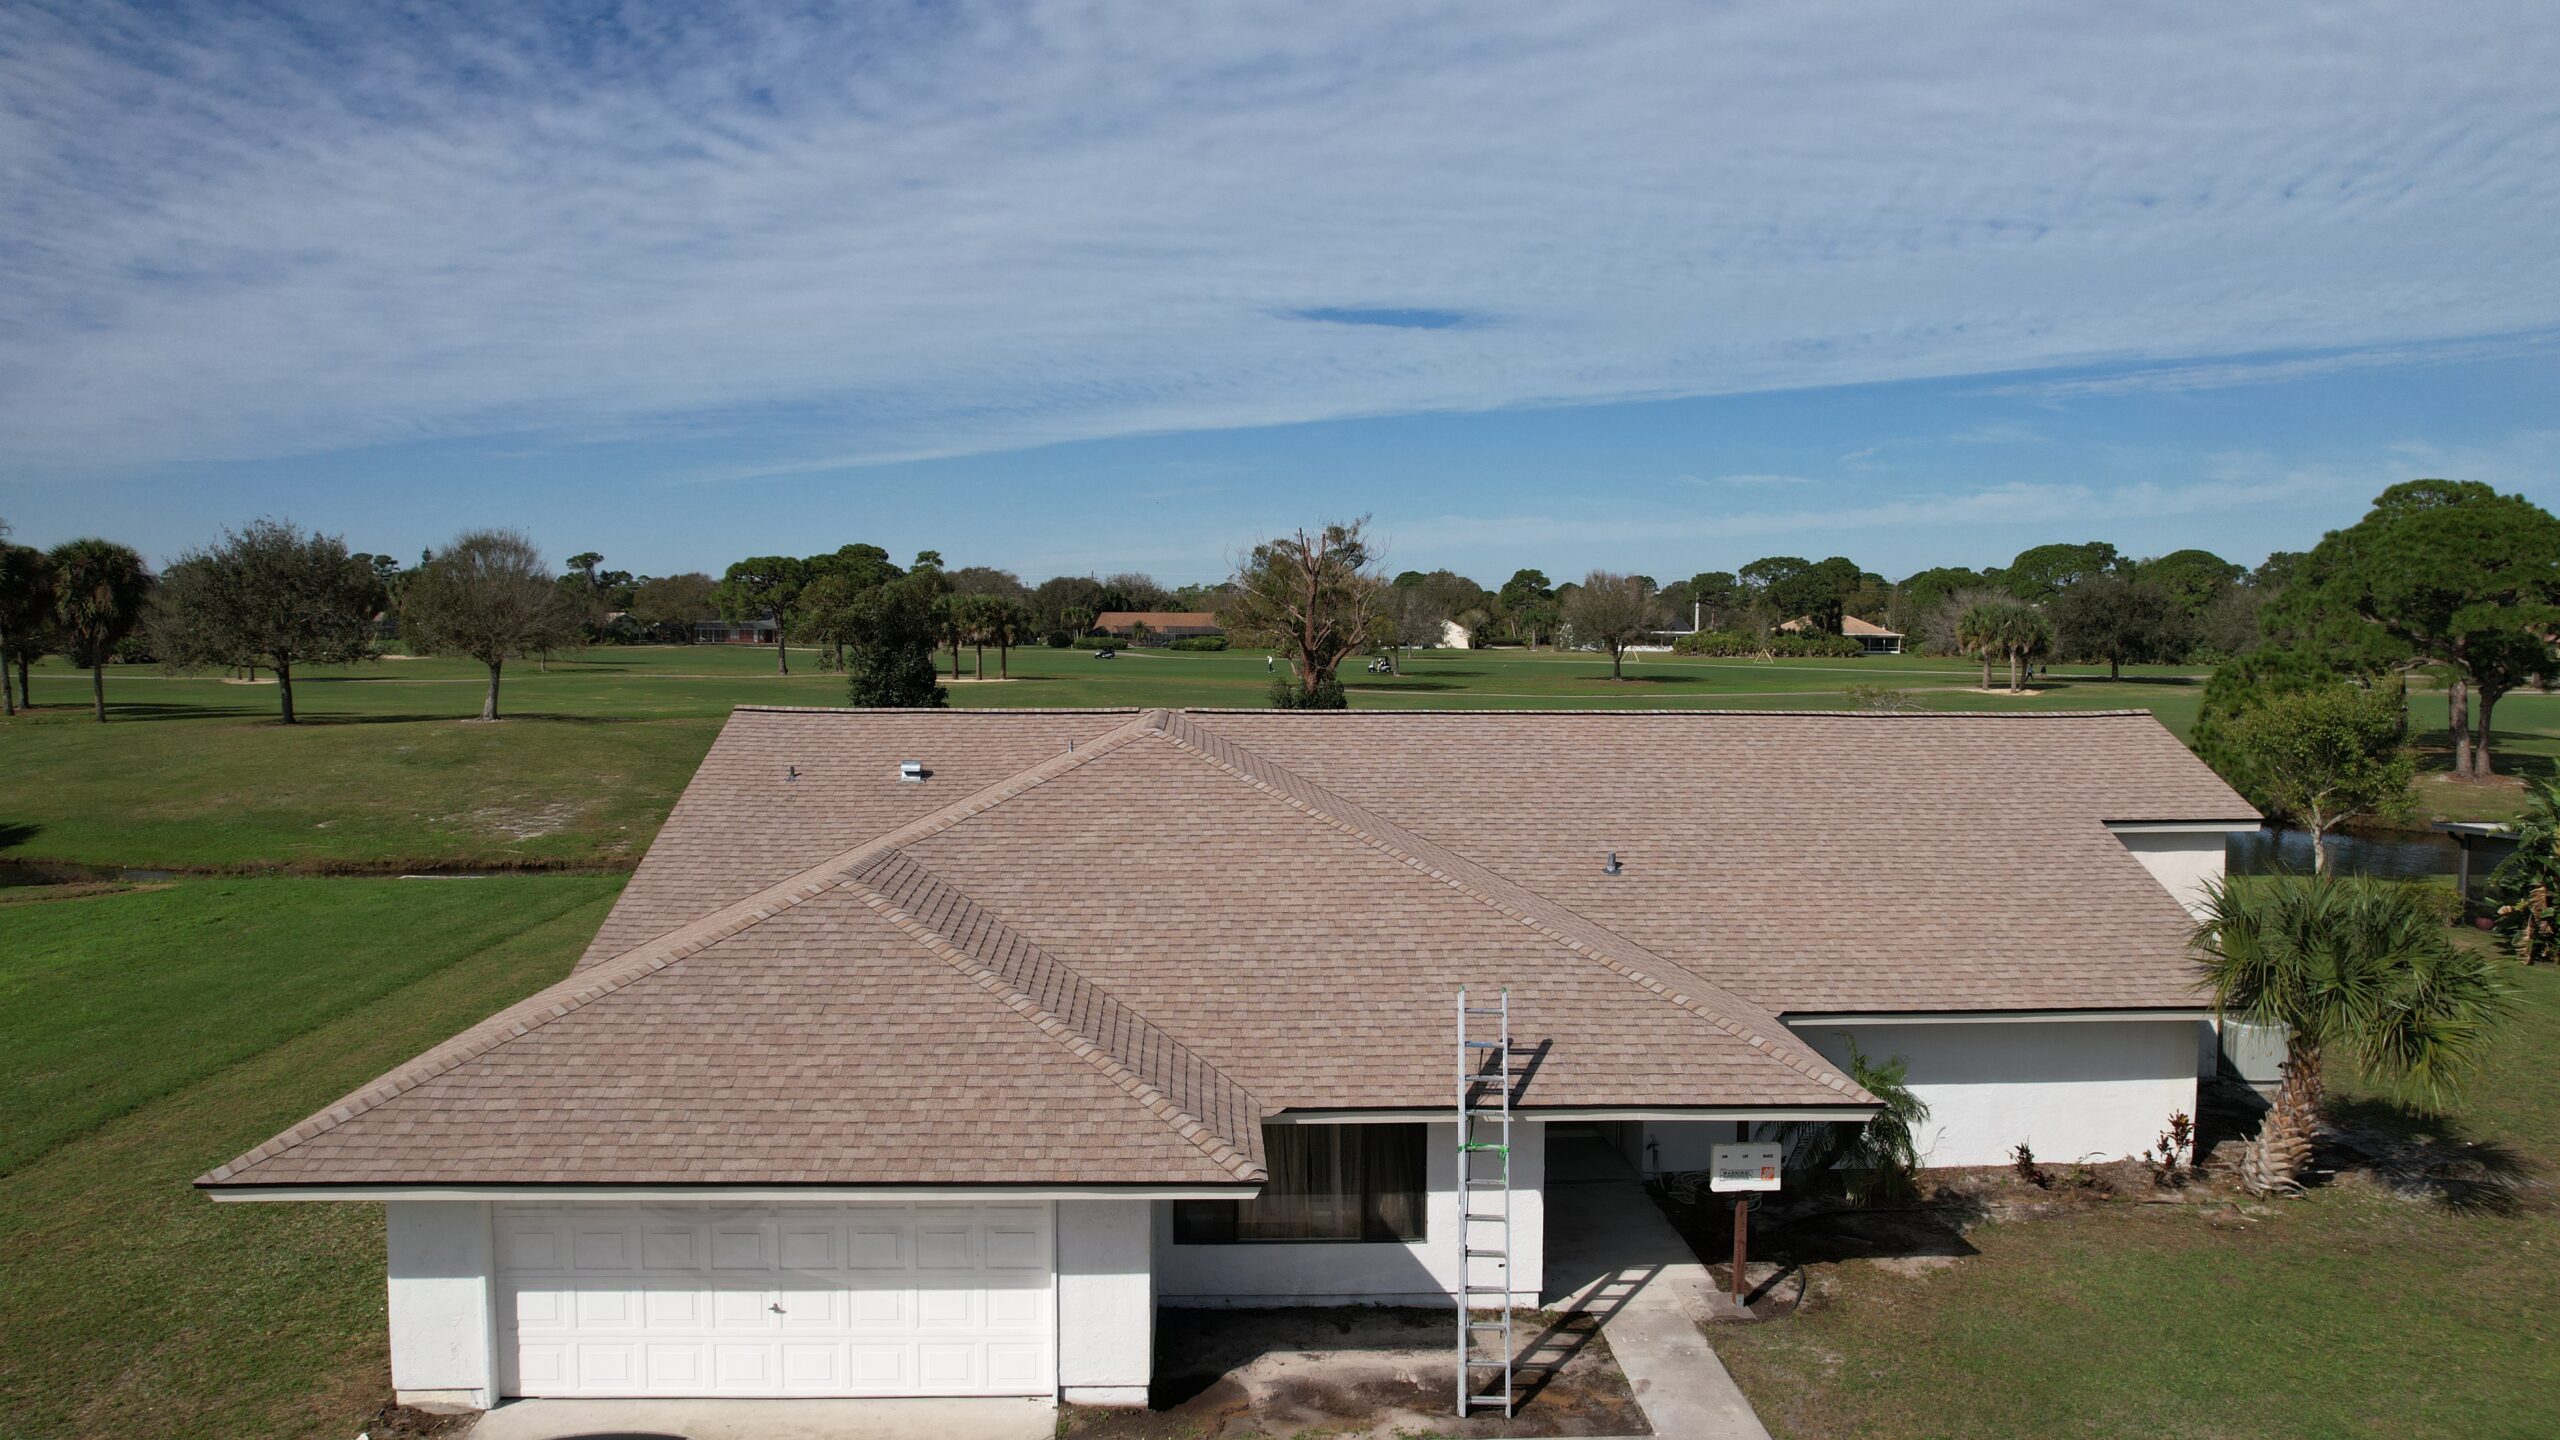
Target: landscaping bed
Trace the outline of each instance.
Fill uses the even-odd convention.
[[[1518,1414],[1478,1411],[1462,1420],[1454,1412],[1453,1312],[1442,1308],[1331,1307],[1168,1311],[1159,1316],[1151,1405],[1143,1411],[1067,1406],[1058,1433],[1082,1440],[1246,1440],[1250,1437],[1563,1436],[1627,1436],[1653,1433],[1591,1316],[1520,1312],[1515,1326],[1524,1355],[1550,1368],[1520,1371]]]

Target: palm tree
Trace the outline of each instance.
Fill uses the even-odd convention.
[[[2000,651],[2000,625],[2007,606],[1997,602],[1981,602],[1970,607],[1957,619],[1956,634],[1958,646],[1964,652],[1978,657],[1982,666],[1981,688],[1988,691],[1992,684],[1992,666],[1994,655]]]
[[[991,618],[991,636],[999,647],[1000,679],[1009,679],[1009,650],[1029,638],[1034,622],[1029,607],[1019,599],[1000,598]]]
[[[2041,611],[2027,604],[2014,604],[2004,608],[1998,627],[1998,641],[2008,660],[2011,693],[2023,693],[2024,688],[2021,677],[2021,663],[2045,652],[2051,645],[2051,630]]]
[[[1796,1164],[1814,1171],[1840,1170],[1851,1202],[1860,1205],[1890,1203],[1911,1199],[1917,1195],[1916,1177],[1921,1161],[1918,1129],[1930,1116],[1930,1107],[1909,1088],[1907,1059],[1898,1055],[1880,1061],[1866,1054],[1845,1033],[1851,1078],[1880,1102],[1879,1113],[1862,1124],[1821,1126],[1822,1136]]]
[[[102,724],[107,718],[103,686],[103,666],[114,650],[140,623],[152,580],[139,555],[129,547],[94,537],[65,542],[50,553],[54,617],[68,657],[92,672],[95,719]]]
[[[46,553],[30,547],[0,542],[0,700],[11,694],[6,669],[14,658],[17,675],[16,701],[10,702],[10,714],[17,705],[33,706],[27,682],[31,656],[43,647],[41,638],[52,617],[52,573]]]
[[[2208,887],[2205,915],[2190,938],[2220,1017],[2285,1028],[2287,1049],[2279,1092],[2258,1133],[2240,1153],[2240,1179],[2247,1190],[2262,1195],[2299,1191],[2324,1093],[2323,1061],[2342,1059],[2358,1075],[2397,1090],[2423,1109],[2440,1109],[2449,1104],[2486,1053],[2495,1023],[2513,1006],[2513,992],[2484,954],[2454,946],[2441,916],[2416,887],[2355,877],[2286,875],[2217,881]]]

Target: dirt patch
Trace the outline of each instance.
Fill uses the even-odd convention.
[[[364,1440],[456,1440],[470,1429],[480,1417],[478,1413],[436,1414],[394,1403],[382,1406],[365,1424],[362,1431]]]
[[[1591,1317],[1519,1312],[1515,1324],[1521,1359],[1516,1416],[1480,1411],[1461,1421],[1454,1409],[1452,1314],[1442,1309],[1342,1307],[1338,1308],[1168,1311],[1160,1317],[1151,1404],[1145,1411],[1071,1407],[1061,1410],[1060,1434],[1084,1440],[1241,1440],[1272,1435],[1389,1440],[1409,1436],[1621,1436],[1653,1433]]]

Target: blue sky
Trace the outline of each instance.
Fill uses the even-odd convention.
[[[1039,574],[1098,568],[1212,579],[1255,534],[1334,514],[1372,513],[1396,567],[1638,569],[1666,579],[1771,553],[1848,554],[1883,572],[1996,560],[2043,539],[2106,538],[2137,554],[2201,544],[2247,562],[2353,520],[2385,483],[2434,473],[2560,496],[2560,13],[2547,5],[2074,7],[884,5],[825,20],[764,7],[16,5],[0,9],[0,513],[28,543],[103,531],[162,559],[252,515],[283,515],[401,555],[483,523],[653,573],[863,540]]]

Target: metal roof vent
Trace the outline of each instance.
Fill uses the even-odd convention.
[[[899,777],[903,783],[922,783],[927,777],[928,772],[920,761],[909,760],[900,762]]]
[[[1610,851],[1604,866],[1604,874],[1612,876],[1623,874],[1623,867],[1615,851]]]

